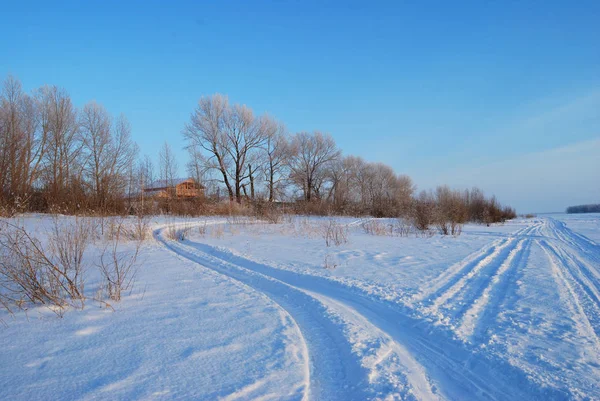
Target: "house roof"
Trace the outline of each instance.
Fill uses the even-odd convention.
[[[176,178],[171,180],[158,180],[154,181],[148,185],[145,189],[147,191],[158,190],[160,189],[178,185],[188,181],[196,182],[196,180],[192,178]],[[201,184],[199,184],[200,189],[206,188]]]

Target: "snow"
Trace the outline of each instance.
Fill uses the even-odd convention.
[[[175,219],[155,217],[152,224],[154,239],[143,244],[142,261],[134,289],[110,310],[89,299],[84,310],[68,310],[61,319],[43,307],[0,317],[6,324],[0,330],[3,345],[0,357],[0,399],[190,399],[433,400],[600,399],[600,214],[580,215],[555,214],[516,220],[495,226],[466,225],[461,236],[370,235],[361,228],[361,219],[335,218],[347,235],[348,242],[327,248],[322,233],[330,218],[290,217],[280,224],[269,224],[241,218]],[[103,245],[95,244],[85,257],[89,264],[86,292],[93,296],[100,283],[92,264]],[[42,237],[50,218],[31,214],[21,221]],[[184,233],[182,241],[172,241],[167,234],[173,225]],[[134,244],[125,242],[122,252],[133,252]],[[392,220],[376,220],[387,227],[396,223]]]

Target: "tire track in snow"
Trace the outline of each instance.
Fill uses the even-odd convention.
[[[537,243],[544,251],[550,261],[555,279],[560,289],[559,292],[570,310],[575,320],[578,332],[580,335],[593,341],[595,350],[600,353],[600,306],[597,292],[595,295],[590,285],[589,280],[586,280],[576,265],[559,249],[547,240],[540,240]]]
[[[371,322],[353,308],[344,303],[321,294],[304,290],[310,295],[321,301],[326,307],[330,308],[335,313],[340,315],[343,320],[365,332],[371,332],[371,336],[375,336],[377,340],[382,343],[375,355],[375,359],[369,357],[370,361],[366,361],[369,365],[369,379],[372,383],[380,373],[378,367],[396,357],[401,358],[403,369],[400,373],[405,376],[410,386],[409,390],[410,394],[415,396],[419,400],[432,400],[441,399],[439,394],[435,394],[424,369],[402,345],[396,341],[388,334],[372,324]]]
[[[516,231],[508,236],[508,238],[496,240],[471,254],[461,261],[453,265],[440,274],[436,280],[435,278],[434,284],[422,290],[413,300],[425,302],[425,306],[431,306],[440,297],[454,286],[474,269],[478,269],[481,263],[486,263],[490,257],[494,257],[498,251],[505,247],[512,238],[526,236],[534,230],[540,227],[535,221],[533,225],[529,225]]]
[[[294,292],[300,290],[306,297],[310,293],[315,293],[333,300],[338,304],[337,311],[343,314],[350,311],[355,321],[360,321],[379,332],[383,337],[387,336],[408,352],[410,357],[422,368],[411,369],[410,359],[403,359],[402,364],[414,394],[425,391],[420,397],[430,399],[440,396],[452,399],[483,399],[502,400],[525,399],[564,399],[565,393],[559,390],[540,386],[531,380],[522,370],[495,356],[491,357],[478,353],[461,341],[457,341],[442,328],[434,326],[413,315],[411,311],[399,305],[380,300],[374,300],[372,296],[327,279],[298,273],[265,265],[225,252],[204,244],[186,241],[184,245],[175,242],[173,251],[206,267],[239,280],[281,302],[269,285],[264,288],[264,280],[286,285],[288,304],[280,302],[294,317],[311,303],[288,302],[300,299]],[[331,383],[329,397],[322,396],[327,392],[313,391],[313,383],[318,382],[324,370],[317,371],[313,360],[311,367],[311,393],[317,399],[366,399],[367,393],[359,391],[357,386],[346,392],[345,381]],[[321,362],[336,356],[336,343],[333,350],[320,348],[305,335],[311,357],[322,356]],[[297,320],[301,330],[310,332],[316,322]],[[337,358],[336,363],[358,364],[354,355],[347,359]],[[388,357],[387,352],[382,348],[376,361],[383,361]],[[369,372],[362,372],[356,376],[365,375],[366,379],[359,386],[367,384]],[[330,329],[338,332],[341,328],[330,321]],[[429,381],[430,385],[422,386],[423,380]],[[325,327],[323,335],[330,335]],[[321,316],[327,315],[320,309]]]
[[[477,263],[473,263],[471,268],[463,273],[452,285],[434,298],[430,305],[427,305],[423,310],[427,313],[434,316],[438,316],[441,320],[445,321],[454,316],[446,316],[442,309],[448,310],[454,306],[460,306],[456,302],[452,303],[453,299],[457,297],[461,298],[460,292],[468,291],[468,287],[471,283],[484,280],[487,276],[478,277],[481,271],[497,263],[498,260],[503,261],[503,255],[507,255],[514,246],[516,246],[514,237],[505,240],[484,257],[479,259]]]
[[[549,230],[555,237],[571,245],[581,257],[588,259],[596,263],[600,263],[600,246],[590,239],[569,229],[564,222],[561,222],[551,218],[549,220]]]
[[[501,275],[508,269],[513,258],[520,259],[523,241],[531,236],[541,225],[541,221],[533,221],[533,223],[510,234],[508,238],[496,241],[469,256],[450,269],[450,274],[443,274],[435,286],[438,290],[428,301],[423,303],[419,310],[424,313],[435,317],[439,322],[452,327],[460,338],[466,340],[474,333],[477,316],[481,314],[494,285],[499,281]]]
[[[505,301],[509,295],[509,292],[514,291],[520,276],[527,263],[530,253],[532,239],[526,239],[521,250],[515,257],[513,262],[490,293],[490,298],[487,302],[487,307],[482,309],[473,333],[471,337],[473,343],[486,344],[495,333],[490,329],[497,328],[496,322],[499,315],[506,307]]]
[[[478,301],[489,286],[495,284],[492,280],[499,270],[501,270],[509,258],[514,255],[514,250],[518,248],[522,239],[513,238],[492,257],[486,261],[485,265],[479,266],[478,272],[470,272],[468,275],[468,280],[465,286],[449,300],[446,304],[441,306],[441,311],[448,319],[452,321],[454,326],[460,326],[465,315]]]
[[[578,334],[584,338],[588,338],[593,342],[595,351],[600,353],[600,340],[592,322],[598,320],[597,310],[598,306],[590,299],[585,286],[581,281],[576,278],[569,263],[557,252],[556,248],[551,245],[545,240],[541,240],[536,242],[543,250],[549,259],[555,281],[559,288],[559,294],[563,300],[563,303],[568,307],[576,325]]]
[[[486,322],[481,318],[486,312],[486,307],[490,304],[490,309],[494,308],[495,303],[499,302],[498,293],[506,291],[503,281],[503,277],[507,271],[517,269],[523,258],[525,247],[529,246],[530,240],[521,239],[516,246],[510,252],[508,256],[502,263],[494,275],[489,281],[487,286],[483,291],[480,297],[474,300],[469,309],[464,314],[461,325],[457,330],[459,336],[465,340],[472,336],[478,323],[480,324]]]
[[[174,241],[168,241],[163,236],[162,229],[156,229],[155,238],[167,248],[176,254],[223,275],[234,281],[247,286],[267,297],[288,314],[298,327],[305,344],[308,366],[305,399],[328,400],[367,400],[367,395],[364,391],[367,374],[352,353],[351,347],[341,331],[339,326],[328,318],[325,307],[311,296],[280,281],[232,264],[226,264],[193,248]]]
[[[556,254],[560,254],[561,259],[569,265],[574,267],[572,269],[584,283],[584,287],[599,309],[600,307],[600,273],[597,268],[589,264],[590,259],[594,262],[599,259],[598,256],[600,249],[595,250],[594,242],[580,235],[580,240],[573,238],[578,235],[556,220],[552,219],[551,230],[556,237],[574,246],[570,250],[566,247],[559,248],[553,247]],[[586,245],[582,246],[580,241]]]
[[[494,241],[475,252],[474,252],[461,261],[453,265],[440,274],[433,284],[427,288],[421,290],[421,293],[416,295],[413,299],[413,301],[424,301],[429,298],[430,302],[457,282],[461,277],[461,273],[470,270],[493,252],[497,247],[502,245],[507,240],[501,239]]]

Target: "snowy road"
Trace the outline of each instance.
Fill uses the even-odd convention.
[[[425,285],[406,305],[384,301],[373,295],[328,279],[255,262],[193,240],[178,242],[167,240],[160,228],[155,233],[156,238],[172,251],[204,268],[210,269],[237,283],[241,283],[264,295],[284,310],[295,323],[308,355],[305,368],[308,374],[303,398],[319,400],[410,399],[485,399],[502,400],[599,398],[600,394],[600,340],[600,248],[595,242],[571,230],[562,222],[549,218],[535,219],[528,226],[495,240],[443,271],[438,278]]]

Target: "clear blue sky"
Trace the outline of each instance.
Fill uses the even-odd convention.
[[[391,164],[398,172],[410,174],[421,189],[444,183],[460,187],[479,186],[522,211],[556,211],[576,202],[600,202],[600,2],[596,1],[349,2],[295,1],[179,1],[77,1],[3,2],[0,30],[0,78],[10,73],[20,78],[27,90],[51,83],[68,89],[78,107],[93,99],[105,105],[113,113],[125,113],[133,125],[133,134],[143,153],[155,156],[165,139],[179,152],[182,169],[187,157],[180,133],[199,97],[217,92],[228,94],[232,101],[248,104],[258,113],[268,112],[286,123],[292,131],[319,129],[331,133],[345,153]]]

